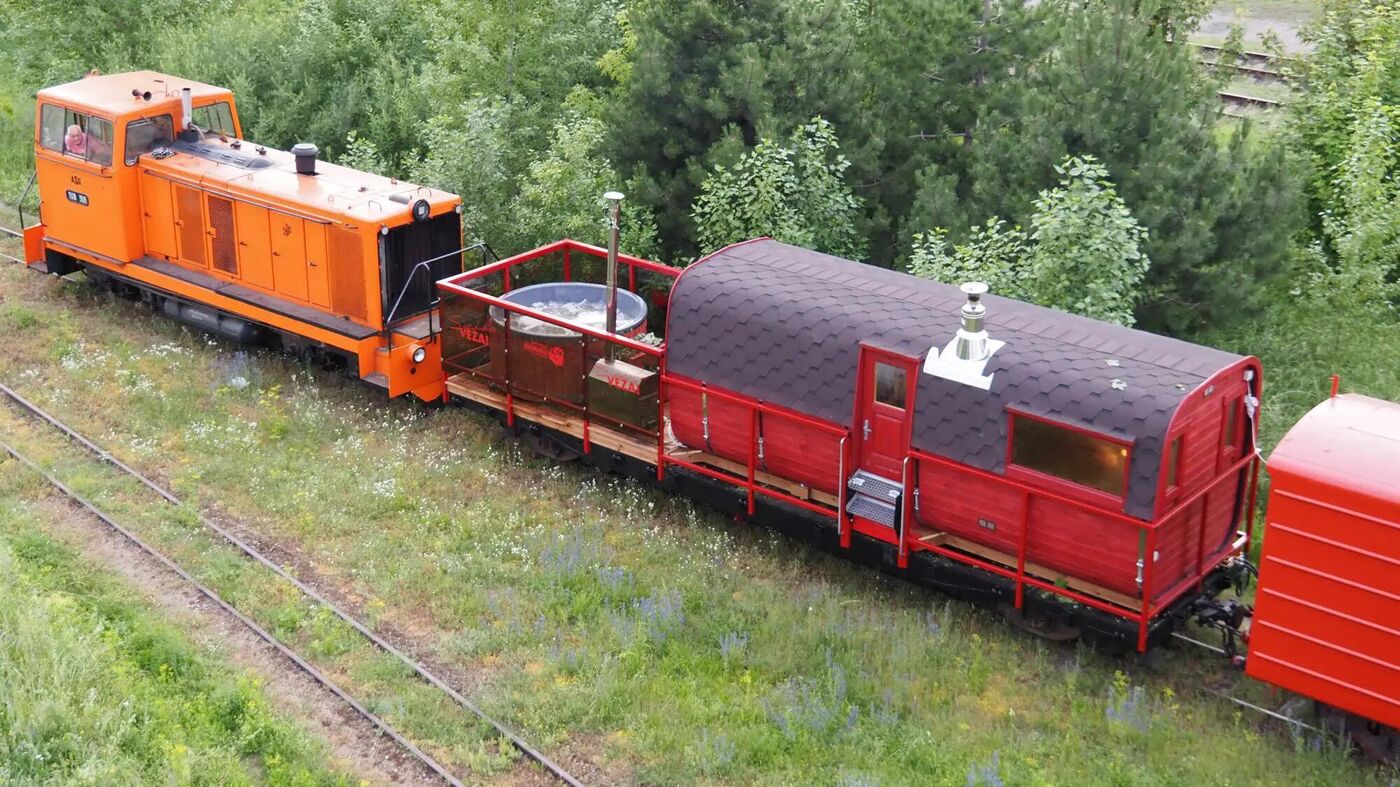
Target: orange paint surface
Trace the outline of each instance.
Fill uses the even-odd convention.
[[[1383,724],[1400,728],[1400,405],[1356,395],[1342,395],[1319,404],[1286,435],[1269,461],[1272,487],[1260,565],[1259,586],[1246,670],[1250,675]]]
[[[229,90],[152,72],[135,72],[91,77],[39,91],[36,98],[36,166],[43,224],[36,232],[43,243],[25,243],[28,260],[37,264],[50,250],[177,298],[202,304],[336,350],[358,361],[359,374],[387,386],[393,396],[407,391],[432,400],[444,393],[441,369],[429,359],[439,357],[437,342],[400,335],[389,341],[383,305],[392,298],[381,281],[381,236],[412,221],[411,204],[426,201],[434,218],[458,210],[461,202],[455,195],[318,161],[315,175],[298,175],[292,154],[243,141],[234,98]],[[233,133],[204,133],[197,152],[144,143],[154,127],[164,123],[178,132],[183,116],[179,91],[190,87],[195,115],[225,111]],[[65,136],[74,124],[82,128],[98,154],[74,155]],[[422,345],[430,358],[413,365],[410,353]]]

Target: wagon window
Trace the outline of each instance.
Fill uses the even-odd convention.
[[[906,373],[904,369],[894,366],[877,362],[875,366],[875,400],[889,406],[904,409],[906,397]]]
[[[1178,436],[1170,443],[1167,456],[1166,473],[1166,487],[1169,489],[1177,487],[1179,479],[1179,470],[1182,438]]]
[[[1051,423],[1031,418],[1015,417],[1013,425],[1011,462],[1016,465],[1118,496],[1124,493],[1129,450],[1125,445]]]

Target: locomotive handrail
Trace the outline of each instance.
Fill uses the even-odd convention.
[[[36,180],[37,172],[37,168],[32,170],[25,187],[16,206],[17,208],[21,230],[25,229],[26,225],[23,206]]]

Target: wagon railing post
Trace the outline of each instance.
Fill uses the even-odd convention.
[[[902,472],[903,492],[901,500],[901,515],[898,520],[897,543],[897,567],[902,569],[908,567],[908,535],[913,516],[914,479],[910,469],[916,458],[912,452],[904,458]]]
[[[1017,558],[1017,569],[1015,591],[1015,609],[1023,609],[1026,556],[1028,546],[1028,530],[1031,496],[1029,489],[1022,489],[1022,510]]]
[[[747,511],[751,517],[755,512],[755,488],[757,453],[757,430],[758,410],[757,406],[750,406],[748,441],[749,453],[747,471]]]
[[[838,449],[838,485],[837,526],[839,542],[842,548],[849,548],[851,541],[847,516],[845,512],[847,488],[846,469],[846,452],[849,433],[844,433],[841,437]]]
[[[1156,523],[1140,525],[1146,531],[1145,550],[1142,558],[1143,566],[1142,598],[1137,647],[1138,652],[1146,652],[1147,646],[1148,630],[1152,605],[1151,601],[1153,569],[1155,563],[1156,539]]]

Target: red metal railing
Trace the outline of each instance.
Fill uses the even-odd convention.
[[[799,412],[729,391],[709,388],[704,383],[669,373],[662,375],[663,401],[671,388],[688,390],[748,409],[746,476],[742,477],[712,467],[689,461],[663,451],[659,452],[659,460],[665,465],[679,466],[706,476],[733,484],[746,490],[748,514],[754,514],[756,497],[760,495],[783,501],[822,515],[835,515],[843,546],[849,546],[849,527],[844,514],[846,480],[845,469],[850,466],[848,457],[849,429]],[[758,481],[758,422],[761,414],[769,414],[793,421],[831,436],[838,450],[837,507],[835,511],[828,505],[801,498]]]
[[[1145,650],[1152,614],[1171,605],[1193,586],[1199,587],[1209,573],[1252,541],[1254,507],[1258,481],[1258,462],[1254,453],[1243,457],[1153,521],[1142,520],[1098,505],[912,448],[903,462],[904,503],[896,535],[898,566],[907,568],[910,551],[932,552],[1014,581],[1016,608],[1022,608],[1028,586],[1138,623],[1138,650]],[[606,249],[565,239],[437,282],[444,292],[503,310],[507,315],[522,315],[618,346],[655,360],[660,374],[656,431],[637,430],[656,440],[657,479],[663,479],[666,466],[676,466],[739,487],[747,493],[747,509],[752,515],[758,496],[773,498],[822,515],[835,517],[841,546],[850,547],[853,524],[845,513],[847,477],[854,467],[850,429],[734,392],[709,388],[702,382],[672,374],[665,369],[665,345],[655,346],[578,324],[506,300],[469,286],[500,273],[504,292],[510,291],[512,269],[555,254],[562,254],[563,281],[573,281],[575,252],[605,260]],[[1027,573],[1031,501],[1036,497],[1080,509],[1138,531],[1141,548],[1141,599],[1137,608],[1115,603],[1047,581]],[[917,540],[913,531],[919,523],[915,503],[920,466],[925,461],[1020,490],[1022,497],[1021,529],[1018,535],[1014,569],[965,552]],[[1157,530],[1248,469],[1250,474],[1244,510],[1245,530],[1230,547],[1206,562],[1204,552],[1204,523],[1199,529],[1194,569],[1154,601],[1153,592]],[[798,497],[758,479],[759,417],[768,412],[831,436],[838,453],[836,506]],[[743,476],[682,458],[666,452],[666,417],[668,394],[673,389],[689,390],[748,409],[747,454]],[[628,288],[635,291],[638,270],[675,278],[680,270],[626,255],[619,255],[619,264],[627,268]],[[504,389],[507,423],[514,423],[514,391],[508,364],[502,377],[474,369],[470,373]],[[582,415],[583,451],[590,451],[591,418],[588,406],[555,399],[547,403]],[[505,341],[510,342],[511,318],[504,319]]]
[[[914,473],[906,473],[906,500],[912,500],[910,477],[917,478],[918,462],[929,462],[1021,490],[1023,501],[1015,570],[937,545],[914,541],[908,545],[918,551],[928,551],[973,565],[1015,581],[1015,608],[1021,608],[1024,602],[1024,588],[1028,586],[1069,598],[1098,610],[1137,622],[1139,626],[1137,648],[1145,651],[1149,625],[1153,611],[1168,607],[1192,586],[1198,586],[1209,572],[1248,544],[1252,535],[1252,517],[1247,515],[1253,508],[1258,469],[1256,457],[1252,454],[1240,458],[1209,483],[1193,492],[1155,520],[1147,521],[1054,492],[1037,488],[1016,479],[967,466],[956,461],[914,449],[908,457],[914,461]],[[1114,604],[1028,575],[1026,571],[1030,504],[1034,496],[1081,509],[1102,518],[1140,531],[1142,574],[1140,607],[1135,609]],[[1199,549],[1194,571],[1178,581],[1158,601],[1153,599],[1153,571],[1158,529],[1228,481],[1238,481],[1239,473],[1248,467],[1250,474],[1248,504],[1245,508],[1246,529],[1233,544],[1206,564]],[[914,520],[913,505],[905,505],[904,541]]]
[[[439,281],[437,285],[444,293],[469,299],[483,305],[488,314],[491,307],[500,308],[504,315],[503,338],[509,348],[512,336],[512,316],[521,315],[615,345],[656,360],[659,368],[664,359],[664,344],[655,346],[618,334],[612,334],[506,300],[470,286],[496,274],[502,276],[502,293],[511,291],[511,272],[520,266],[543,261],[554,254],[562,254],[563,281],[573,281],[573,256],[576,252],[606,261],[607,250],[567,238],[499,261],[478,267]],[[518,387],[510,377],[509,353],[503,375],[494,375],[479,368],[461,370],[492,383],[504,390],[507,424],[513,424],[515,419],[515,403]],[[680,275],[680,270],[628,255],[618,254],[618,264],[627,268],[629,289],[635,289],[638,269],[673,279]],[[592,419],[588,406],[558,399],[542,398],[548,404],[582,415],[583,447],[585,453],[590,452]],[[658,400],[658,426],[656,431],[636,430],[663,441],[664,407]],[[634,428],[610,422],[609,427]]]

